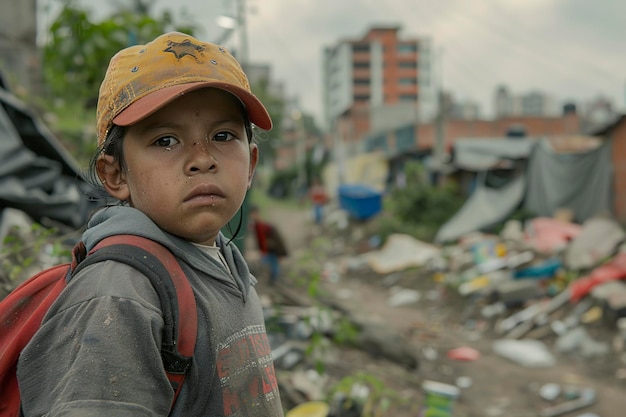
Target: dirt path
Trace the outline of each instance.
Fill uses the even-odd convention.
[[[594,412],[601,417],[620,417],[625,415],[626,403],[624,384],[616,380],[612,369],[600,359],[592,363],[575,359],[556,356],[556,365],[543,368],[528,368],[517,364],[494,353],[493,348],[494,335],[456,321],[462,305],[445,298],[438,300],[420,300],[415,306],[389,307],[390,290],[382,285],[364,284],[355,277],[331,286],[329,294],[341,294],[348,290],[351,297],[341,297],[342,306],[356,314],[368,317],[370,320],[392,326],[409,340],[420,358],[420,366],[417,372],[421,379],[433,380],[454,385],[462,381],[470,382],[470,387],[463,388],[454,416],[531,417],[540,415],[538,411],[552,404],[541,399],[539,392],[542,385],[555,383],[563,387],[583,389],[592,388],[597,392],[597,401],[593,406],[562,415],[568,417],[581,416],[585,412]],[[471,347],[480,353],[479,359],[472,361],[451,360],[447,356],[447,352],[460,347]]]
[[[417,288],[422,295],[418,302],[409,306],[391,307],[389,301],[392,289],[384,283],[384,277],[367,277],[357,274],[346,274],[336,281],[327,281],[323,284],[329,295],[354,315],[392,328],[404,337],[414,348],[421,364],[417,371],[408,371],[383,360],[348,351],[337,366],[347,373],[363,370],[372,373],[398,391],[419,401],[423,400],[419,381],[433,380],[450,384],[464,383],[460,397],[455,407],[454,417],[529,417],[540,416],[540,410],[555,404],[540,398],[539,391],[542,386],[554,383],[568,390],[590,388],[595,390],[597,397],[594,405],[578,410],[554,414],[566,417],[591,416],[583,413],[595,413],[601,417],[621,417],[626,415],[626,383],[615,376],[615,362],[601,358],[591,361],[556,355],[556,365],[543,368],[524,367],[493,352],[493,343],[497,336],[479,323],[461,319],[466,305],[458,295],[437,291],[433,281],[427,278]],[[305,250],[315,232],[308,209],[297,210],[278,207],[268,211],[268,218],[277,225],[284,234],[292,253]],[[449,351],[459,347],[471,347],[480,353],[478,360],[466,361],[454,360],[447,357]],[[415,416],[413,412],[407,412],[406,417]],[[611,352],[613,360],[616,354]],[[405,417],[398,414],[393,417]]]

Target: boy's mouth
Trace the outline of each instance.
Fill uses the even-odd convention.
[[[185,202],[194,201],[206,201],[210,203],[214,203],[225,198],[225,195],[221,189],[217,186],[213,184],[206,185],[200,185],[193,188],[190,193],[186,196],[184,200]]]

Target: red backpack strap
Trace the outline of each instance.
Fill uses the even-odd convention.
[[[65,287],[65,278],[69,269],[69,264],[62,264],[44,270],[25,281],[7,295],[0,304],[0,416],[20,416],[20,396],[16,372],[19,355],[35,333],[40,328],[43,317]]]
[[[130,265],[149,278],[158,294],[160,299],[164,322],[164,331],[161,355],[168,378],[175,392],[174,401],[176,401],[192,359],[195,347],[197,332],[197,314],[195,298],[188,280],[180,265],[170,250],[158,243],[149,239],[133,235],[117,235],[103,239],[89,254],[81,263],[80,254],[77,260],[78,266],[74,269],[74,274],[87,265],[104,260],[114,260]]]

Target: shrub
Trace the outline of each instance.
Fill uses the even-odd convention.
[[[422,240],[432,240],[438,229],[460,209],[465,202],[465,198],[460,195],[456,184],[450,183],[440,186],[430,185],[424,178],[422,165],[415,163],[410,163],[405,166],[407,185],[401,188],[395,188],[385,197],[385,207],[391,216],[386,219],[381,219],[381,228],[388,230],[396,229],[402,231]]]

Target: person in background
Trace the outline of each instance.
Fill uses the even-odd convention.
[[[328,196],[324,188],[319,179],[314,179],[309,191],[309,197],[313,206],[313,212],[315,224],[320,225],[322,224],[324,207],[328,202]]]
[[[249,212],[251,223],[251,227],[255,234],[257,246],[261,254],[261,260],[269,268],[269,281],[270,285],[275,285],[279,278],[281,270],[280,265],[281,258],[288,255],[285,243],[283,238],[275,226],[271,224],[262,218],[260,207],[252,205]]]
[[[238,248],[220,231],[239,212],[252,181],[259,155],[252,125],[268,131],[273,123],[263,104],[252,93],[246,76],[236,59],[224,47],[200,41],[183,33],[174,32],[161,35],[149,43],[125,48],[112,57],[99,93],[97,112],[97,150],[90,166],[91,181],[119,203],[105,206],[93,214],[82,237],[88,251],[108,235],[135,234],[154,240],[171,250],[188,277],[197,302],[198,323],[196,349],[178,399],[166,375],[160,353],[164,319],[157,292],[145,275],[125,264],[110,260],[101,261],[80,271],[49,310],[40,329],[21,353],[17,371],[24,416],[163,416],[228,416],[283,417],[283,411],[261,304],[255,288],[256,282]]]

